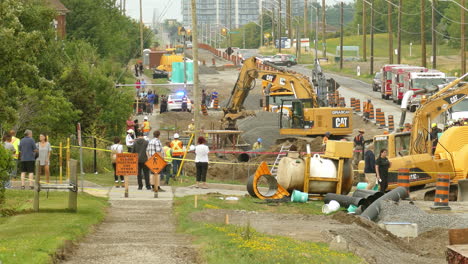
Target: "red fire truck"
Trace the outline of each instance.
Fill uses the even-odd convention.
[[[404,85],[404,81],[410,78],[410,73],[413,72],[426,72],[429,70],[428,69],[424,67],[414,66],[402,66],[400,67],[393,67],[390,72],[391,76],[391,81],[392,81],[390,85],[392,90],[392,99],[394,103],[401,104],[401,100],[403,99],[404,91],[403,89]]]
[[[403,64],[386,64],[381,68],[382,76],[381,93],[382,99],[390,99],[392,92],[391,86],[392,80],[391,70],[395,67],[407,66],[409,65]]]

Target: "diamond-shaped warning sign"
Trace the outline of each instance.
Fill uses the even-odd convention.
[[[161,173],[159,172],[163,169],[164,169],[167,164],[167,162],[157,153],[155,153],[151,158],[150,157],[146,163],[145,163],[148,168],[155,174]]]

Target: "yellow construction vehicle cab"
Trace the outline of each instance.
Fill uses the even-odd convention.
[[[463,100],[468,94],[468,84],[457,86],[458,84],[466,75],[461,78],[454,81],[427,99],[414,114],[411,132],[405,132],[374,136],[374,154],[377,158],[381,149],[388,149],[388,157],[391,163],[389,174],[389,188],[395,188],[397,183],[398,168],[406,168],[410,169],[410,186],[419,186],[436,181],[438,173],[446,173],[450,174],[452,181],[456,182],[460,179],[466,179],[468,176],[468,126],[464,126],[452,127],[443,132],[439,139],[433,155],[433,142],[430,135],[431,124],[434,123],[437,117]],[[362,160],[358,166],[359,173],[363,173],[364,163]],[[412,96],[412,94],[405,95],[404,100]],[[405,107],[407,102],[402,102],[402,108]]]
[[[226,129],[235,129],[236,120],[240,119],[248,115],[252,115],[252,112],[246,111],[244,107],[244,102],[250,91],[255,88],[255,80],[258,79],[271,83],[264,92],[265,96],[266,109],[269,109],[269,105],[272,101],[276,103],[280,106],[280,112],[284,113],[283,109],[289,103],[287,112],[291,113],[285,116],[279,115],[281,121],[280,134],[291,135],[322,135],[329,131],[332,135],[344,136],[352,133],[352,109],[343,107],[319,107],[317,96],[311,84],[307,78],[301,75],[280,70],[278,72],[272,71],[260,70],[257,65],[257,61],[255,56],[245,60],[228,102],[227,107],[223,108],[224,114],[223,120],[226,124]],[[270,97],[275,98],[270,101]]]

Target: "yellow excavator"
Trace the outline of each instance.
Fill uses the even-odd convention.
[[[270,109],[270,102],[274,102],[275,106],[279,108],[278,112],[283,113],[288,112],[286,119],[283,115],[279,115],[280,123],[280,134],[287,135],[323,135],[327,132],[337,136],[344,136],[352,133],[352,108],[340,107],[320,107],[319,101],[313,87],[307,78],[299,74],[290,73],[285,71],[272,71],[260,70],[257,66],[257,60],[254,56],[245,61],[235,85],[231,93],[227,106],[223,108],[224,116],[222,120],[225,124],[226,129],[236,129],[236,121],[246,116],[253,115],[253,111],[245,111],[244,103],[250,91],[255,88],[255,80],[261,80],[271,83],[265,89],[265,105],[266,109]]]
[[[438,116],[462,101],[468,94],[468,84],[459,84],[468,74],[465,75],[449,84],[432,95],[427,100],[415,113],[412,123],[412,130],[409,132],[404,132],[375,136],[373,140],[376,157],[381,149],[388,149],[388,157],[391,163],[389,171],[389,189],[397,187],[397,179],[398,169],[407,167],[410,171],[410,186],[414,187],[422,187],[426,184],[436,182],[438,173],[449,173],[451,177],[451,182],[456,183],[459,179],[468,179],[468,126],[456,126],[446,129],[439,138],[434,151],[433,148],[433,140],[430,135],[431,124],[436,122]],[[410,91],[405,94],[402,104],[402,116],[400,124],[404,122],[406,107],[409,98],[413,95],[413,91]],[[362,160],[358,166],[359,173],[363,173],[364,163]]]

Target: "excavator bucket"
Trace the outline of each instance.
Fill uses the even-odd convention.
[[[270,171],[266,162],[262,162],[255,172],[255,174],[249,177],[247,185],[247,190],[252,197],[255,197],[263,200],[268,199],[280,199],[286,196],[290,196],[289,192],[280,185],[278,183],[275,177],[271,175]],[[268,191],[264,194],[261,193],[258,185],[261,178],[265,178],[267,182],[268,187]]]

